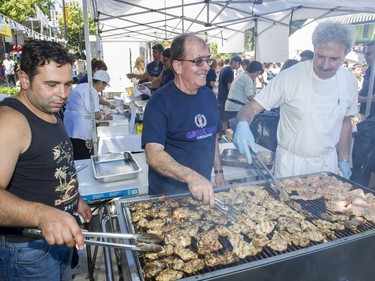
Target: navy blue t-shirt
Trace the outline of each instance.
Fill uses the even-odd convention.
[[[171,69],[166,69],[168,70],[164,70],[162,77],[161,86],[162,86],[166,85],[169,81],[174,80],[175,76],[173,70]]]
[[[167,153],[180,164],[189,167],[210,180],[214,160],[215,150],[216,133],[218,132],[220,119],[215,95],[211,90],[206,87],[200,87],[196,95],[189,95],[179,90],[172,80],[167,85],[163,86],[152,95],[145,109],[144,116],[142,139],[142,147],[144,148],[147,143],[158,143],[163,144]],[[188,192],[187,184],[172,179],[159,174],[151,167],[149,167],[148,182],[149,180],[149,194],[166,194]]]
[[[213,81],[216,81],[217,76],[215,71],[211,66],[207,74],[206,79],[206,86],[212,90],[213,88],[210,83]]]
[[[224,107],[229,93],[228,83],[232,83],[234,79],[234,73],[231,67],[229,66],[227,66],[222,69],[219,75],[218,95],[218,101],[221,106]]]
[[[371,66],[369,66],[365,73],[363,82],[362,87],[359,93],[360,97],[361,96],[367,97],[368,95],[370,80]],[[361,114],[365,114],[367,103],[368,102],[362,102],[360,106],[360,112]],[[372,102],[371,107],[369,118],[375,116],[375,102]],[[374,88],[373,95],[375,92],[375,86]]]
[[[146,67],[147,73],[152,77],[159,77],[159,76],[163,69],[163,62],[151,61],[153,62],[148,63]],[[139,84],[149,81],[147,80],[141,80],[140,79]]]

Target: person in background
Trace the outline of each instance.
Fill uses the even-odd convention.
[[[372,65],[374,61],[375,55],[375,41],[371,41],[366,44],[366,46],[364,52],[365,57],[367,64],[367,68],[364,77],[361,90],[359,91],[358,102],[361,103],[360,108],[360,113],[365,116],[369,90],[371,70],[373,66]],[[371,119],[375,118],[375,85],[373,88],[373,92],[371,93],[372,97],[370,100],[371,100],[371,109],[368,118],[372,118]]]
[[[248,127],[254,117],[265,109],[269,110],[275,107],[280,107],[280,120],[277,132],[278,147],[276,151],[275,172],[275,177],[285,177],[325,171],[337,173],[339,167],[345,178],[350,178],[351,172],[349,161],[352,137],[352,131],[351,116],[357,113],[357,81],[353,74],[340,66],[353,46],[355,38],[355,32],[353,27],[337,23],[320,23],[313,32],[312,41],[314,48],[314,57],[312,61],[301,62],[281,72],[249,103],[242,108],[237,115],[238,123],[233,137],[233,141],[241,153],[246,154],[249,164],[252,160],[249,147],[255,152],[254,137]]]
[[[140,79],[139,84],[141,84],[147,82],[152,82],[159,77],[163,69],[162,54],[164,50],[164,47],[160,44],[155,44],[152,48],[152,55],[154,60],[151,62],[147,64],[145,73],[141,74],[130,73],[126,74],[127,78],[130,79],[135,78]],[[144,99],[148,99],[149,97],[145,95],[141,97]],[[158,88],[151,88],[151,91],[153,92]]]
[[[5,59],[3,60],[3,64],[2,64],[5,70],[5,76],[7,84],[11,86],[12,87],[16,86],[16,74],[15,70],[16,64],[14,60],[12,59],[8,53],[5,53]]]
[[[174,80],[175,77],[172,68],[170,58],[171,54],[171,50],[170,48],[166,48],[163,52],[163,62],[164,68],[159,77],[152,82],[152,88],[160,88],[160,87],[165,85],[170,81]]]
[[[135,65],[133,69],[133,73],[136,74],[144,74],[145,72],[145,67],[144,58],[142,57],[138,57],[136,60]],[[134,78],[131,79],[131,80],[134,86],[136,86],[138,84],[139,80],[140,79]]]
[[[4,99],[0,104],[0,168],[0,257],[1,263],[0,280],[60,280],[64,281],[71,280],[71,267],[72,247],[84,248],[84,237],[80,228],[72,214],[76,212],[87,222],[91,219],[91,210],[79,195],[77,173],[75,168],[71,143],[62,122],[56,115],[70,94],[72,83],[72,65],[74,60],[65,49],[55,42],[34,40],[24,44],[19,75],[21,89],[15,97]],[[43,238],[28,237],[23,235],[24,228],[40,229]]]
[[[240,68],[241,66],[242,60],[240,56],[233,56],[230,61],[230,64],[222,69],[219,75],[218,96],[218,102],[220,113],[220,117],[222,121],[223,125],[222,126],[223,130],[228,129],[228,123],[225,119],[224,115],[225,109],[225,103],[227,99],[229,92],[229,90],[234,79],[234,71]]]
[[[300,61],[312,60],[314,56],[314,52],[310,50],[304,50],[304,51],[300,53]]]
[[[346,68],[347,70],[349,67],[349,65],[347,61],[345,61],[342,63],[342,67]]]
[[[206,77],[206,87],[210,88],[212,90],[216,87],[215,83],[217,78],[216,72],[217,66],[217,60],[215,59],[213,59]]]
[[[107,66],[103,60],[99,60],[95,58],[91,59],[92,73],[94,75],[96,71],[101,70],[106,71],[108,70]],[[99,101],[100,105],[107,106],[111,109],[115,109],[116,107],[115,105],[110,102],[104,97],[102,96],[101,92],[98,92],[99,97]],[[88,83],[88,80],[87,71],[79,80],[77,84]]]
[[[66,104],[66,109],[64,115],[64,123],[67,132],[73,145],[74,159],[76,160],[85,159],[89,159],[92,154],[92,138],[93,134],[92,130],[91,109],[90,94],[89,83],[84,83],[76,86],[73,90]],[[93,76],[93,86],[92,90],[95,115],[95,120],[112,120],[112,115],[100,112],[99,105],[99,92],[104,90],[107,85],[109,84],[110,78],[107,72],[103,70],[97,70]]]
[[[254,81],[257,76],[263,74],[263,67],[261,63],[257,61],[250,61],[246,59],[242,62],[246,69],[243,73],[236,77],[231,85],[227,99],[225,105],[224,120],[228,121],[230,119],[235,118],[237,114],[241,107],[250,101],[254,97],[255,93],[255,88]]]
[[[144,124],[142,138],[142,146],[145,150],[147,162],[149,166],[148,180],[149,184],[149,195],[178,193],[190,191],[192,196],[214,207],[214,196],[213,187],[210,180],[213,166],[216,185],[221,185],[225,183],[220,159],[217,133],[219,129],[220,120],[215,94],[205,86],[207,74],[211,60],[208,47],[204,40],[197,36],[189,34],[183,34],[174,39],[171,46],[171,61],[175,77],[174,81],[162,87],[151,96],[144,113]]]

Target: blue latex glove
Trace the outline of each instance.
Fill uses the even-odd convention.
[[[252,159],[250,153],[250,148],[254,153],[258,153],[257,152],[255,148],[255,140],[253,135],[250,129],[248,122],[244,121],[240,121],[237,125],[233,137],[233,142],[241,154],[245,154],[250,165],[252,163]]]
[[[344,178],[348,179],[350,178],[352,174],[349,163],[347,160],[342,160],[341,162],[340,160],[338,164],[340,169],[342,173]]]

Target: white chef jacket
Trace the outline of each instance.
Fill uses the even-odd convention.
[[[76,86],[72,91],[67,101],[66,105],[66,109],[64,113],[64,125],[69,137],[74,138],[85,140],[91,140],[93,133],[92,128],[91,113],[89,85],[88,83],[83,83]],[[92,88],[92,92],[94,105],[94,112],[99,112],[99,100],[98,93],[96,89]]]
[[[294,66],[279,73],[254,99],[267,110],[276,107],[280,107],[280,120],[277,133],[278,144],[275,162],[275,177],[285,177],[327,171],[337,173],[338,168],[336,146],[339,141],[342,124],[344,117],[353,115],[358,112],[357,103],[357,82],[355,76],[349,71],[340,67],[335,75],[328,79],[320,79],[313,70],[313,61],[300,62]]]

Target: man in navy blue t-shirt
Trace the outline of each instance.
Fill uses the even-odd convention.
[[[177,37],[173,41],[171,47],[171,63],[176,78],[156,91],[150,99],[146,107],[144,115],[144,124],[142,138],[142,146],[145,150],[147,162],[149,166],[149,194],[166,194],[186,192],[190,191],[194,197],[213,207],[214,203],[214,194],[211,179],[212,168],[214,167],[215,185],[223,185],[225,181],[220,161],[217,134],[219,130],[220,120],[215,94],[205,86],[207,73],[209,69],[209,64],[211,60],[207,45],[202,39],[194,35],[185,34]]]

